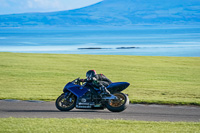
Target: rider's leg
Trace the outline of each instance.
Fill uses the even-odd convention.
[[[102,86],[101,88],[100,86],[101,94],[99,95],[104,96],[104,95],[107,96],[111,96],[109,91],[108,91],[106,87]]]

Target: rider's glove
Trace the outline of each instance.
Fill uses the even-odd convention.
[[[94,77],[91,79],[94,81],[98,80]]]
[[[80,79],[81,82],[84,82],[86,80],[84,79]]]

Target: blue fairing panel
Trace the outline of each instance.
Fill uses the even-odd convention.
[[[130,84],[131,83],[125,82],[115,82],[117,83],[112,83],[106,88],[110,90],[109,91],[115,92],[116,91],[122,91],[127,88]]]
[[[83,96],[87,91],[88,93],[88,89],[83,87],[79,85],[76,85],[70,82],[70,83],[67,84],[64,89],[66,91],[67,90],[71,92],[78,97],[79,97]]]

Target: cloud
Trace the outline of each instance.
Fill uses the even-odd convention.
[[[68,10],[82,7],[96,3],[101,1],[103,0],[0,0],[0,14],[5,14],[18,13],[35,12],[48,12],[55,11]]]
[[[58,8],[63,8],[64,6],[62,5],[65,5],[67,1],[59,0],[29,0],[29,4],[30,2],[33,9],[34,6],[34,8],[38,8],[38,7],[46,9],[52,8],[50,9],[54,8],[53,9],[55,8],[60,9]]]

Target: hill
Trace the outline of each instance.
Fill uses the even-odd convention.
[[[146,0],[106,0],[90,6],[78,9],[65,11],[46,13],[30,13],[18,14],[4,15],[0,15],[0,27],[10,27],[33,26],[77,26],[84,25],[91,26],[110,26],[133,25],[138,25],[171,24],[199,24],[200,20],[200,0],[173,0],[173,2],[169,0],[150,0],[152,1]]]

